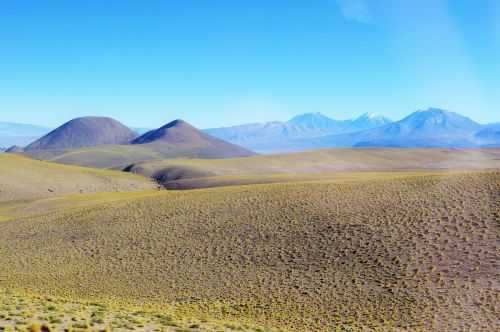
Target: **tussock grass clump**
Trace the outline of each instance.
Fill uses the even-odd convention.
[[[150,309],[138,311],[136,307],[132,307],[117,305],[105,305],[94,302],[77,302],[72,300],[60,298],[46,298],[24,293],[14,293],[0,289],[0,303],[5,307],[15,307],[6,315],[0,315],[0,331],[45,332],[56,332],[60,331],[71,332],[100,332],[144,330],[151,331],[177,332],[179,331],[202,332],[215,331],[219,330],[219,323],[206,320],[190,319],[183,318],[175,321],[166,313]],[[243,328],[236,324],[233,329],[225,329],[221,331],[242,331],[253,332],[259,330],[248,327]],[[94,318],[97,310],[99,310],[101,317],[98,322]],[[47,314],[57,315],[58,319],[54,319],[55,316],[47,316]],[[32,312],[28,317],[25,312]]]
[[[500,205],[500,172],[492,172],[400,176],[396,178],[374,176],[358,181],[325,181],[228,187],[177,192],[173,191],[71,209],[62,209],[42,215],[24,217],[0,223],[0,253],[4,270],[0,272],[0,288],[27,289],[61,298],[84,299],[118,305],[118,309],[105,308],[104,323],[114,318],[111,329],[148,328],[151,321],[166,330],[187,329],[194,324],[199,324],[199,330],[209,329],[202,319],[219,323],[209,328],[231,330],[231,321],[244,330],[244,324],[275,327],[287,331],[492,331],[498,326],[498,249]],[[133,305],[159,309],[154,314],[165,313],[170,319],[125,309]],[[91,323],[90,314],[98,310],[95,305],[80,314],[82,322]],[[15,319],[11,301],[5,311],[9,319]],[[195,321],[184,319],[195,316]]]

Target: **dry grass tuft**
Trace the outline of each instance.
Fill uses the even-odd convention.
[[[112,310],[102,309],[118,319],[120,311],[124,313],[121,328],[146,328],[150,318],[168,324],[173,321],[178,327],[169,326],[172,331],[203,330],[205,321],[220,323],[213,330],[258,331],[244,326],[251,323],[294,331],[492,331],[498,326],[499,284],[498,247],[500,211],[500,172],[485,172],[428,176],[424,175],[394,178],[376,176],[353,182],[332,181],[244,186],[176,192],[163,192],[142,197],[130,197],[68,210],[63,208],[40,215],[21,217],[0,223],[0,252],[3,268],[0,274],[0,287],[7,289],[28,289],[36,293],[55,296],[73,303],[86,299],[118,308]],[[167,313],[172,319],[130,311],[134,304],[158,313]],[[59,302],[44,301],[44,312],[58,312]],[[106,316],[94,315],[94,322],[108,322]],[[13,302],[1,312],[11,312]],[[51,323],[49,314],[43,322]],[[185,317],[198,317],[189,322]],[[90,316],[84,323],[92,324]]]
[[[63,331],[68,332],[102,332],[138,330],[151,331],[177,332],[182,331],[198,332],[219,331],[223,332],[240,331],[252,332],[263,331],[272,331],[253,327],[214,321],[182,318],[178,319],[165,312],[148,309],[144,310],[120,304],[109,305],[96,302],[77,302],[67,299],[35,296],[25,293],[14,293],[0,290],[0,331],[47,332]]]

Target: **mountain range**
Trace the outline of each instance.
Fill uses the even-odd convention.
[[[394,122],[384,117],[369,113],[350,120],[336,120],[319,113],[308,113],[296,116],[287,121],[276,121],[246,124],[231,127],[213,128],[201,131],[181,120],[175,120],[162,127],[152,130],[141,128],[141,135],[115,120],[108,118],[88,117],[75,119],[65,124],[27,146],[25,151],[47,151],[75,149],[105,145],[126,145],[145,146],[161,154],[157,157],[186,155],[212,158],[223,157],[245,156],[255,151],[261,153],[286,152],[335,147],[453,147],[457,148],[474,147],[500,147],[500,123],[483,125],[457,113],[435,108],[414,112],[399,121]],[[0,142],[10,137],[27,137],[49,131],[46,127],[0,123]],[[10,151],[19,152],[19,148],[15,147]]]
[[[245,147],[260,152],[277,152],[288,149],[293,147],[294,142],[298,140],[306,140],[330,135],[357,132],[382,126],[393,122],[385,117],[367,113],[355,119],[349,120],[334,120],[320,113],[306,113],[292,118],[288,121],[282,122],[277,121],[261,123],[255,123],[229,127],[207,129],[204,131],[211,135],[219,138]]]
[[[336,135],[329,135],[313,140],[299,140],[294,142],[294,146],[304,149],[327,147],[398,147],[403,148],[418,147],[429,148],[438,147],[459,148],[493,146],[500,146],[500,140],[495,139],[496,128],[484,126],[468,118],[454,112],[433,108],[428,109],[417,111],[399,121],[376,128],[355,133]]]
[[[312,113],[298,116],[286,122],[271,122],[259,124],[251,124],[225,128],[211,129],[206,130],[212,135],[240,145],[261,153],[270,153],[298,151],[321,148],[337,147],[341,148],[356,147],[401,147],[405,148],[416,147],[475,147],[500,146],[500,124],[482,125],[457,113],[435,108],[430,108],[426,110],[419,110],[398,121],[393,122],[386,118],[372,114],[365,114],[356,119],[340,121],[331,119],[320,113]]]

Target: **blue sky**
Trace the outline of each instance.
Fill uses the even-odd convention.
[[[454,110],[481,122],[499,122],[500,115],[500,1],[492,0],[268,0],[264,1],[204,0],[163,1],[159,0],[94,0],[78,1],[56,0],[0,1],[0,121],[23,122],[54,126],[77,116],[90,115],[112,116],[129,125],[155,127],[177,118],[182,118],[201,128],[270,120],[285,120],[299,113],[321,112],[339,120],[368,112],[380,113],[396,120],[415,110],[432,106]]]

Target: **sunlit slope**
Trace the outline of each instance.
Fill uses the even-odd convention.
[[[318,175],[329,175],[341,172],[411,170],[455,170],[500,168],[500,149],[467,149],[463,150],[451,149],[327,149],[292,154],[254,156],[256,157],[209,160],[197,159],[176,159],[149,161],[130,165],[126,170],[153,178],[171,188],[191,188],[235,184],[263,183],[307,179]]]
[[[0,251],[3,268],[0,277],[0,287],[28,289],[45,294],[65,295],[77,298],[95,298],[164,304],[183,314],[250,321],[300,331],[359,331],[365,329],[420,331],[422,327],[434,331],[493,331],[498,324],[498,261],[497,240],[499,236],[500,202],[500,172],[437,176],[420,176],[403,179],[375,178],[351,182],[295,183],[233,187],[177,192],[161,192],[149,197],[133,198],[71,211],[52,212],[43,216],[22,218],[0,223]]]
[[[15,292],[0,289],[0,331],[64,331],[87,332],[102,332],[111,331],[116,332],[141,331],[180,332],[184,331],[197,332],[211,332],[215,331],[224,332],[242,331],[247,332],[281,332],[277,330],[267,329],[226,321],[216,321],[176,315],[161,308],[145,306],[131,306],[116,302],[110,302],[104,303],[67,298],[35,295],[28,292]]]
[[[121,172],[85,168],[35,160],[12,154],[0,154],[0,202],[15,200],[23,200],[64,195],[75,193],[106,192],[148,190],[154,189],[155,185],[147,179],[140,176]]]

